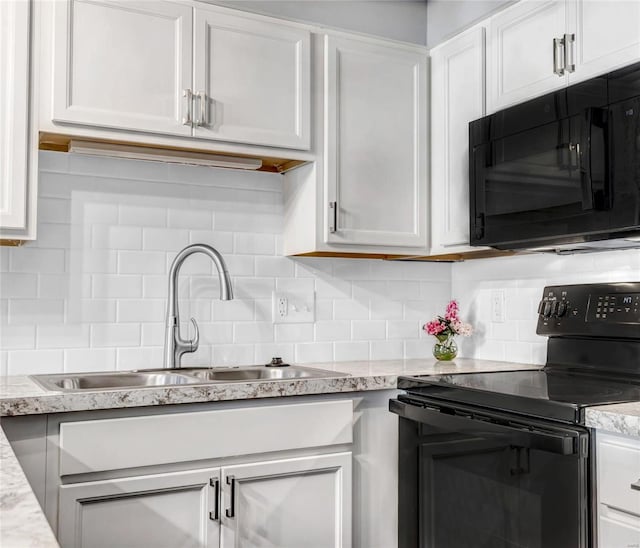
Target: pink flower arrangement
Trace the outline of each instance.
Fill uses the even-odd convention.
[[[459,308],[456,300],[452,300],[447,305],[444,317],[438,316],[433,320],[427,323],[423,326],[423,330],[429,334],[435,336],[441,342],[455,335],[470,336],[473,331],[472,326],[468,323],[463,322],[459,317]]]

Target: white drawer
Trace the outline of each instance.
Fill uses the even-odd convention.
[[[617,436],[602,434],[597,434],[598,490],[600,503],[640,516],[640,490],[631,488],[632,483],[640,486],[640,440]]]
[[[215,410],[209,411],[61,423],[59,436],[60,452],[60,476],[75,474],[199,460],[352,443],[353,401],[342,400]]]
[[[609,515],[601,515],[598,523],[599,539],[598,548],[634,548],[640,546],[640,518],[635,518],[629,515],[623,515],[621,514],[617,516]]]

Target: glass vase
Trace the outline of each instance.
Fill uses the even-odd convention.
[[[455,340],[452,335],[448,337],[438,338],[438,342],[434,346],[433,350],[433,354],[436,359],[440,361],[449,361],[454,359],[457,355],[458,349]]]

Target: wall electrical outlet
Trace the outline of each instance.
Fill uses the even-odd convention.
[[[505,323],[505,295],[503,290],[493,290],[491,296],[491,321],[497,323]]]
[[[284,292],[278,291],[272,293],[272,317],[274,323],[313,323],[315,320],[315,291],[303,292]]]

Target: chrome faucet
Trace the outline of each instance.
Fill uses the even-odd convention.
[[[204,244],[194,244],[186,247],[177,254],[170,268],[164,355],[164,368],[175,368],[181,366],[181,358],[184,353],[196,352],[199,345],[199,329],[195,319],[191,318],[195,333],[193,339],[185,341],[180,337],[180,322],[178,300],[177,282],[180,269],[186,258],[195,253],[203,253],[211,259],[216,267],[220,280],[220,300],[233,300],[231,280],[224,261],[220,253],[211,246]]]

